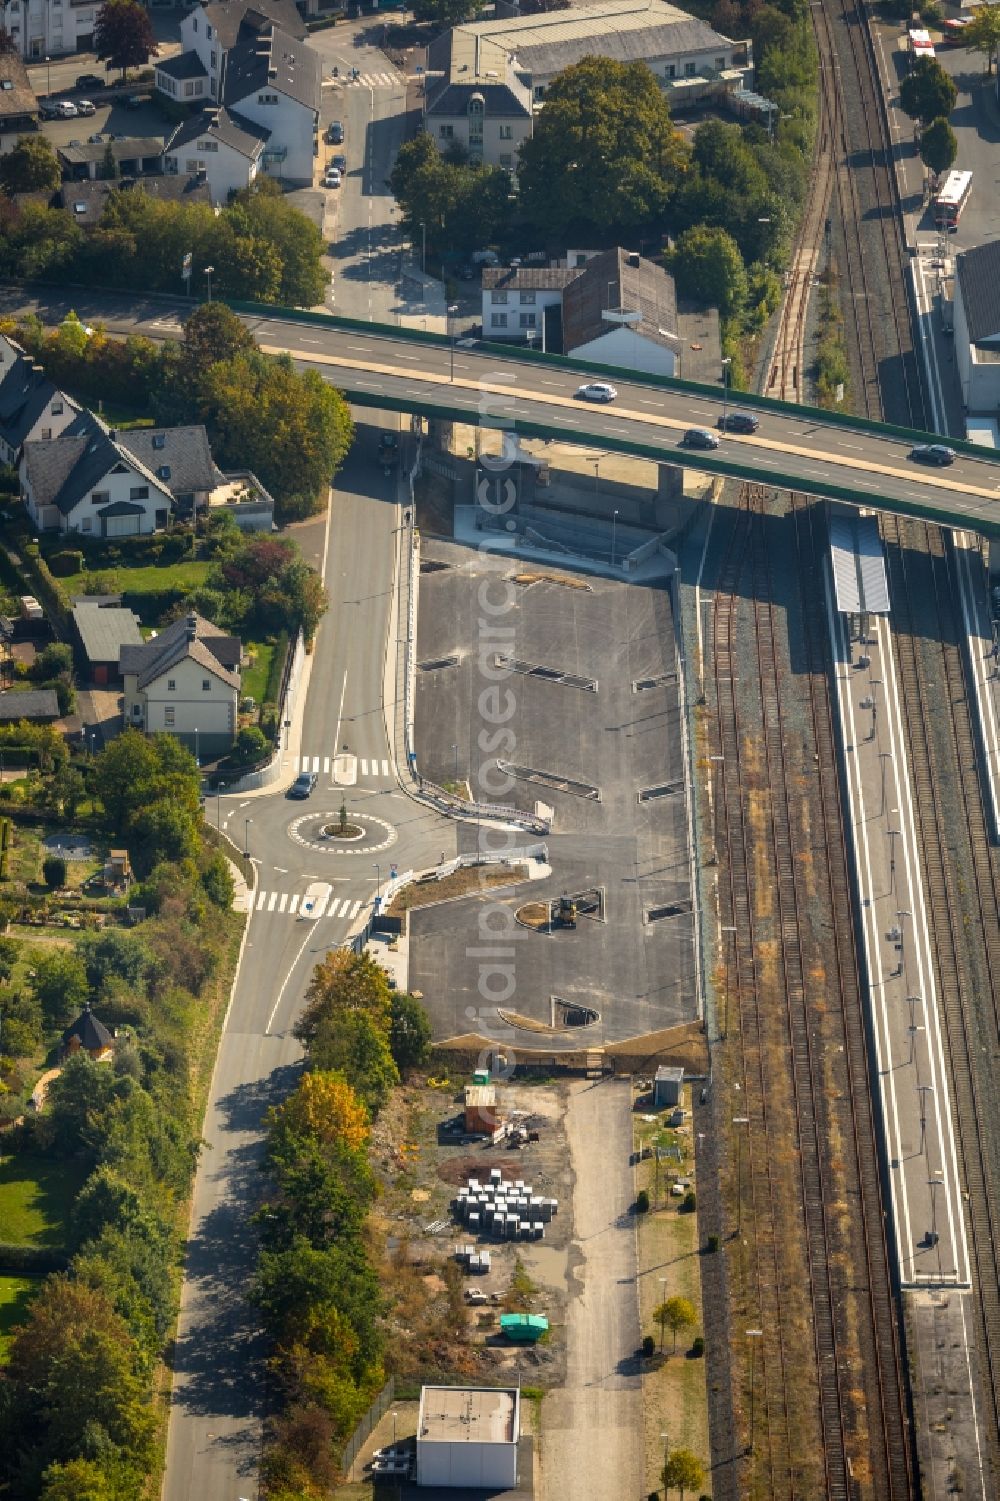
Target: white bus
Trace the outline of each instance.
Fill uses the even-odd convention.
[[[934,220],[939,229],[952,230],[956,228],[971,194],[974,173],[970,171],[950,171],[934,200]]]

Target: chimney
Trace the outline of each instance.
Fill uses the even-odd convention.
[[[197,616],[193,611],[187,616],[186,625],[186,637],[188,641],[194,641],[197,637]]]

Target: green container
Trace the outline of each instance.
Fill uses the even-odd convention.
[[[488,1070],[476,1070],[473,1074],[473,1085],[488,1085],[490,1081],[490,1075]]]

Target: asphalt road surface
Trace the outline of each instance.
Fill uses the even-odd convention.
[[[785,475],[804,493],[823,494],[847,489],[862,504],[958,522],[973,529],[991,529],[1000,523],[1000,456],[960,457],[950,468],[931,468],[911,461],[907,442],[857,429],[834,427],[808,414],[762,410],[757,434],[724,436],[721,448],[707,454],[682,446],[683,433],[689,426],[714,427],[722,409],[722,399],[644,385],[640,379],[618,380],[618,400],[610,405],[591,405],[575,398],[581,376],[553,365],[524,363],[471,349],[456,349],[399,339],[389,327],[347,331],[256,316],[246,319],[262,349],[290,353],[299,365],[315,367],[350,396],[375,408],[383,401],[407,411],[446,407],[491,425],[530,432],[540,424],[563,440],[615,450],[637,442],[664,461],[723,473],[732,465],[744,466],[763,483],[776,483]],[[179,337],[182,316],[165,302],[106,293],[30,295],[9,290],[0,300],[3,311],[35,311],[46,321],[58,321],[72,305],[86,322],[103,321],[111,332],[142,332],[153,338]]]
[[[333,502],[326,575],[332,605],[318,632],[304,717],[300,757],[290,758],[285,779],[265,795],[211,799],[208,811],[241,845],[245,838],[259,873],[245,952],[219,1051],[204,1128],[205,1143],[196,1177],[188,1253],[178,1329],[163,1501],[255,1496],[265,1394],[261,1336],[245,1297],[254,1265],[254,1239],[248,1220],[261,1198],[262,1112],[285,1095],[296,1079],[301,1051],[291,1032],[313,967],[329,949],[344,941],[396,858],[407,866],[430,864],[455,847],[454,827],[400,793],[393,776],[382,708],[383,671],[393,574],[393,530],[399,522],[392,479],[374,461],[375,433],[363,433],[341,475]],[[342,798],[367,835],[349,854],[323,842],[319,826],[336,818]],[[319,770],[319,785],[307,802],[288,802],[284,793],[305,755]],[[314,921],[301,917],[310,890],[323,914]],[[338,755],[346,786],[334,785],[334,764]]]

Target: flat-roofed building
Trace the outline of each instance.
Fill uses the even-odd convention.
[[[517,1463],[519,1432],[519,1391],[515,1388],[480,1388],[425,1386],[421,1390],[417,1435],[417,1485],[424,1486],[511,1489],[517,1485]]]

